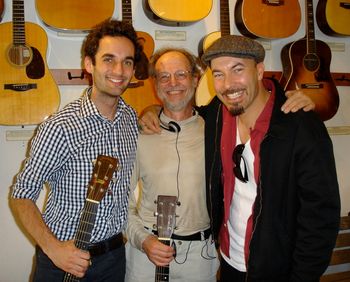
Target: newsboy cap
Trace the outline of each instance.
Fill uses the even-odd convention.
[[[256,41],[246,37],[237,35],[227,35],[229,36],[224,36],[216,40],[211,46],[207,48],[202,57],[202,61],[207,65],[210,65],[211,60],[215,58],[223,56],[227,56],[241,58],[249,58],[254,60],[258,63],[263,62],[265,55],[265,51],[262,45]]]

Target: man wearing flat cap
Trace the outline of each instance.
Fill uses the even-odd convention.
[[[313,111],[283,114],[281,107],[286,99],[283,90],[277,82],[271,79],[263,79],[265,51],[258,42],[242,36],[230,35],[221,38],[214,42],[205,52],[201,59],[211,68],[217,96],[213,98],[209,105],[201,109],[205,122],[205,142],[207,189],[207,204],[212,226],[213,237],[219,242],[222,257],[221,266],[221,282],[230,281],[296,281],[305,282],[317,281],[327,267],[336,238],[339,224],[340,208],[339,192],[332,143],[324,125]]]

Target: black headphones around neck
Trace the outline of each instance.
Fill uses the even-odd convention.
[[[178,133],[181,131],[181,128],[179,124],[173,121],[171,121],[168,123],[164,123],[160,118],[161,113],[163,112],[163,108],[162,108],[159,113],[158,117],[160,122],[160,127],[166,130],[171,132]]]

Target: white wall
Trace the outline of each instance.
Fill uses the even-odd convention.
[[[19,170],[27,149],[27,138],[22,138],[26,140],[11,141],[7,134],[24,133],[28,130],[34,130],[33,126],[20,127],[12,126],[0,126],[0,177],[1,181],[0,198],[0,240],[1,244],[0,261],[0,282],[21,281],[29,281],[34,251],[33,245],[16,224],[8,205],[9,189],[13,182],[14,177]],[[169,27],[152,23],[145,15],[142,9],[142,0],[132,0],[135,29],[147,32],[154,37],[155,30],[185,31],[187,40],[183,41],[155,41],[156,48],[165,45],[184,46],[196,54],[198,44],[201,38],[208,33],[219,30],[219,13],[218,0],[213,0],[213,7],[209,15],[203,20],[187,27]],[[38,18],[35,9],[35,0],[25,0],[25,14],[26,20],[41,25],[47,33],[49,41],[47,61],[50,68],[54,69],[65,68],[80,68],[80,48],[83,37],[61,36],[44,26]],[[350,182],[348,171],[350,160],[348,153],[349,135],[331,135],[333,140],[342,200],[342,214],[345,215],[350,209]],[[327,36],[320,32],[316,26],[316,37],[328,43],[344,43],[345,51],[334,51],[331,66],[331,72],[350,72],[350,38],[339,38]],[[280,51],[284,44],[304,36],[304,24],[302,24],[298,32],[291,37],[279,40],[267,41],[272,47],[267,51],[266,70],[281,71]],[[350,104],[350,87],[338,87],[340,95],[340,109],[334,118],[326,122],[326,126],[350,126],[350,113],[346,109]],[[61,106],[74,99],[82,93],[84,86],[60,86],[61,98]],[[11,0],[5,0],[5,14],[2,22],[12,21]],[[231,22],[231,34],[239,34],[234,24],[233,15],[235,0],[230,0]],[[116,1],[115,17],[121,19],[120,1]],[[304,11],[304,0],[299,0]],[[45,192],[38,203],[42,204]],[[314,9],[318,1],[314,0]],[[302,23],[304,18],[303,14]]]

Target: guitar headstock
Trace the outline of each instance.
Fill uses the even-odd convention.
[[[93,201],[100,202],[104,196],[107,190],[114,171],[115,171],[118,165],[118,160],[112,157],[103,155],[99,155],[94,166],[93,173],[89,183],[87,195],[87,200]]]
[[[170,239],[174,229],[175,225],[175,220],[176,216],[175,213],[177,202],[177,197],[175,196],[158,195],[157,202],[157,225],[158,237],[164,239]]]

